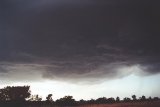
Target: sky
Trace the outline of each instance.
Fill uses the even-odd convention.
[[[30,85],[32,93],[41,95],[44,99],[49,93],[53,93],[53,97],[58,98],[68,95],[73,95],[77,100],[82,98],[86,99],[102,97],[114,97],[118,96],[123,97],[129,97],[133,94],[140,96],[144,95],[149,96],[160,96],[159,90],[160,88],[160,40],[160,19],[160,12],[159,1],[153,0],[84,0],[6,0],[1,0],[0,3],[0,88],[9,85]]]

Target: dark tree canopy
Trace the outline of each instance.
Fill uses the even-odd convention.
[[[102,104],[107,102],[107,98],[106,97],[102,97],[97,99],[96,98],[96,102]]]
[[[117,103],[118,101],[119,103],[120,99],[117,95],[116,100]]]
[[[127,97],[126,97],[122,100],[126,102],[132,101],[131,100],[131,99]]]
[[[36,95],[31,95],[29,99],[27,100],[30,101],[42,101],[42,99],[38,94]]]
[[[52,96],[52,94],[48,94],[47,98],[46,96],[46,101],[53,101]]]
[[[64,97],[57,100],[56,99],[57,104],[62,105],[75,105],[75,98],[74,100],[73,96],[64,96]]]
[[[141,98],[141,100],[146,100],[146,97],[143,95]]]
[[[134,100],[138,99],[136,97],[136,95],[132,95],[132,99]]]
[[[0,89],[0,101],[26,101],[24,100],[30,96],[30,89],[29,91],[30,87],[31,86],[14,86],[10,87],[12,86],[8,86],[2,89]]]

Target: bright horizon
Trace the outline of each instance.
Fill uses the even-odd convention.
[[[21,86],[28,85],[30,86],[31,94],[34,95],[38,94],[44,100],[45,100],[47,95],[49,94],[53,94],[53,99],[54,101],[67,95],[71,95],[72,96],[77,100],[83,99],[86,100],[95,99],[100,97],[104,97],[108,98],[112,97],[117,98],[115,97],[119,96],[121,100],[125,97],[127,97],[131,98],[132,95],[136,95],[137,97],[138,98],[144,95],[147,97],[160,97],[159,91],[160,87],[160,86],[157,86],[157,84],[160,84],[160,73],[159,75],[155,75],[144,77],[140,77],[133,74],[123,78],[112,80],[107,80],[101,83],[93,84],[88,84],[88,83],[81,85],[83,84],[77,83],[79,84],[74,83],[70,83],[61,81],[58,81],[44,80],[40,82],[32,82],[34,83],[28,82],[24,83],[22,82],[4,85],[1,85],[1,89],[2,88],[6,86]]]

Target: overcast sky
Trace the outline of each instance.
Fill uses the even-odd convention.
[[[34,86],[38,86],[32,84],[45,81],[49,81],[48,86],[50,82],[56,82],[54,81],[68,84],[68,87],[72,87],[73,84],[79,87],[87,89],[86,85],[88,86],[104,84],[111,84],[102,86],[110,87],[115,86],[113,81],[121,81],[125,79],[131,80],[134,83],[138,85],[140,81],[134,81],[133,77],[138,78],[142,81],[148,82],[154,80],[154,84],[155,86],[160,84],[158,79],[160,71],[160,19],[160,12],[159,2],[155,0],[75,0],[1,0],[0,3],[0,71],[1,85],[23,83],[31,84]],[[160,95],[157,91],[153,94],[147,92],[153,90],[160,89],[160,87],[152,87],[148,86],[144,86],[148,90],[141,94],[154,95]],[[97,88],[95,92],[101,92],[101,94],[95,93],[93,97],[103,96],[102,88]],[[130,94],[121,94],[123,91],[114,90],[117,87],[112,87],[114,91],[122,96],[126,95],[130,97]],[[127,87],[129,87],[129,83],[127,83],[122,85]],[[82,97],[78,93],[74,95],[80,96],[76,98]],[[137,88],[137,85],[136,86],[132,88]],[[53,85],[59,85],[57,83]]]

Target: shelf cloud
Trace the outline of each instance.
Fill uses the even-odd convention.
[[[21,0],[2,0],[0,3],[3,6],[0,6],[0,28],[0,70],[0,77],[13,79],[15,81],[31,79],[31,80],[44,79],[51,79],[71,81],[96,81],[106,79],[122,78],[135,72],[134,70],[130,70],[130,68],[139,67],[135,70],[143,71],[143,74],[139,74],[140,76],[160,73],[160,47],[160,36],[159,38],[160,30],[160,16],[159,12],[160,8],[156,1],[150,0],[143,0],[139,1],[131,0],[88,0],[84,1],[76,0],[71,0],[67,1],[63,0],[27,0],[29,1]]]

